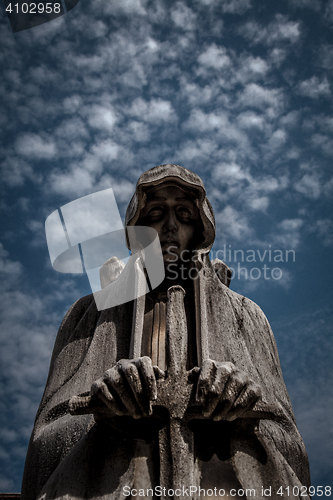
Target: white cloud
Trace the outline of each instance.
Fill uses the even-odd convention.
[[[89,125],[93,128],[109,132],[113,129],[115,124],[117,120],[116,114],[114,110],[106,105],[100,106],[102,105],[94,105],[89,109],[85,109],[84,112],[87,118]]]
[[[294,250],[298,247],[300,242],[301,236],[300,231],[304,223],[303,219],[297,218],[294,219],[285,219],[276,225],[276,230],[271,234],[271,239],[272,243],[277,245],[278,249],[279,247]]]
[[[25,41],[30,45],[36,43],[40,46],[46,46],[49,42],[54,40],[57,36],[61,36],[65,25],[65,16],[61,16],[49,22],[45,23],[38,26],[30,30],[25,31],[24,34],[26,36]]]
[[[285,100],[281,90],[274,88],[268,88],[254,83],[250,83],[245,86],[244,90],[240,93],[238,102],[240,106],[251,107],[266,111],[269,118],[275,118],[282,112],[285,105]]]
[[[231,284],[232,288],[236,286],[235,281],[239,281],[238,287],[241,288],[241,293],[246,295],[256,290],[261,289],[266,286],[279,286],[285,289],[289,289],[293,280],[292,274],[288,269],[271,265],[255,263],[251,268],[249,265],[245,266],[237,263],[234,267],[233,272],[234,279]]]
[[[318,199],[321,194],[321,184],[317,174],[316,173],[310,174],[306,173],[299,181],[295,183],[295,189],[299,192],[310,198],[314,199]]]
[[[293,7],[300,8],[309,8],[314,10],[317,11],[321,10],[322,4],[321,0],[289,0],[289,4]]]
[[[258,56],[254,57],[246,52],[241,53],[239,56],[235,50],[227,49],[223,46],[212,44],[203,52],[199,55],[198,60],[199,66],[196,72],[197,75],[206,79],[208,83],[204,88],[206,93],[200,97],[208,96],[208,88],[211,95],[218,95],[220,103],[221,101],[221,95],[223,91],[238,90],[240,83],[242,86],[257,81],[265,81],[271,68],[271,61],[267,58],[266,60]],[[195,90],[203,94],[203,89],[194,84],[190,81],[185,81],[183,77],[183,81],[191,93]],[[228,99],[232,102],[232,94],[229,94]]]
[[[26,180],[26,179],[30,179],[36,182],[40,182],[40,176],[33,170],[32,166],[22,159],[17,157],[8,156],[5,161],[2,162],[0,168],[1,166],[2,181],[12,187],[17,186],[22,186]]]
[[[326,181],[323,187],[323,191],[326,196],[329,197],[332,195],[333,189],[333,177],[330,178],[330,179]]]
[[[220,70],[230,65],[231,62],[226,50],[224,47],[219,47],[213,44],[204,51],[198,58],[198,62],[203,66],[217,70]]]
[[[333,22],[333,0],[328,0],[327,5],[326,3],[325,13],[325,17],[328,22]]]
[[[238,211],[230,205],[227,205],[223,210],[216,215],[216,219],[218,226],[217,231],[220,235],[220,239],[228,243],[235,240],[244,242],[248,237],[252,236],[252,230],[249,223],[248,218],[243,214]]]
[[[45,159],[50,160],[56,157],[57,152],[56,145],[53,139],[46,136],[44,139],[43,134],[38,135],[33,133],[25,133],[18,138],[15,145],[16,150],[18,154],[25,157],[33,159]]]
[[[267,196],[263,196],[259,198],[258,197],[254,197],[253,199],[248,200],[249,207],[256,211],[265,211],[268,207],[269,203],[269,199]]]
[[[244,112],[239,114],[237,118],[240,127],[246,129],[256,129],[263,130],[263,129],[265,125],[265,120],[263,116],[253,112]]]
[[[329,247],[333,246],[333,221],[329,219],[320,219],[310,226],[309,227],[310,232],[315,232],[318,236],[321,241],[322,241],[323,245]]]
[[[55,193],[68,197],[81,196],[92,192],[95,180],[95,174],[77,166],[73,166],[69,171],[63,172],[55,170],[50,174],[49,181],[49,189]]]
[[[239,55],[234,51],[229,51],[229,55],[232,62],[228,67],[221,75],[219,84],[226,90],[238,90],[240,83],[242,87],[249,83],[260,82],[265,82],[269,77],[269,73],[272,67],[271,61],[267,57],[266,60],[259,56],[255,57],[246,52]]]
[[[279,67],[286,58],[287,56],[287,51],[284,49],[280,47],[274,47],[269,53],[269,60],[278,67]]]
[[[225,127],[229,125],[229,120],[227,114],[223,113],[215,114],[217,113],[205,113],[199,109],[193,109],[185,125],[187,128],[199,131],[201,132],[206,131],[211,131],[215,129],[217,130]]]
[[[275,107],[279,105],[279,91],[277,90],[265,88],[255,83],[251,83],[246,86],[242,95],[241,94],[240,102],[244,105],[260,107],[267,105]]]
[[[182,28],[186,30],[193,30],[196,25],[196,16],[193,11],[182,2],[177,2],[174,7],[171,11],[171,17],[173,21],[177,27]]]
[[[231,142],[238,144],[243,150],[248,144],[248,140],[246,134],[236,126],[230,122],[227,114],[223,112],[217,113],[205,113],[198,109],[193,109],[186,123],[185,121],[184,127],[197,133],[204,132],[208,133],[211,132],[215,132],[219,135],[216,136],[216,146],[219,147],[220,143]]]
[[[305,80],[300,83],[297,88],[298,93],[307,97],[316,99],[320,97],[330,97],[331,94],[330,85],[326,77],[320,80],[317,76],[314,76],[309,79]]]
[[[144,0],[123,0],[120,2],[116,0],[110,0],[106,2],[103,0],[95,0],[93,8],[95,14],[96,10],[99,14],[114,15],[123,13],[128,15],[135,14],[145,15],[146,11],[145,7],[146,1]]]
[[[26,223],[28,224],[27,225],[28,229],[32,232],[33,236],[30,240],[29,238],[29,244],[34,247],[45,247],[46,240],[45,239],[45,224],[39,220],[31,220]]]
[[[149,140],[150,136],[150,132],[149,127],[145,124],[135,120],[129,123],[127,127],[130,138],[133,139],[138,142],[146,142]]]
[[[192,141],[186,141],[176,152],[176,158],[182,158],[183,165],[187,161],[191,168],[195,170],[196,165],[200,164],[203,161],[209,161],[214,155],[218,149],[218,145],[216,142],[209,139],[204,139],[200,138]]]
[[[316,54],[317,55],[319,64],[324,68],[330,70],[333,68],[333,45],[331,44],[324,44],[324,43],[320,45]]]
[[[333,135],[333,117],[329,115],[321,115],[317,117],[316,121],[320,126],[324,133],[325,132],[331,132]]]
[[[180,81],[182,97],[184,100],[188,101],[191,106],[202,106],[221,96],[221,88],[215,83],[209,83],[203,86],[194,83],[183,76],[180,77]]]
[[[277,129],[279,130],[274,131],[272,135],[270,137],[267,145],[267,149],[268,149],[270,154],[271,154],[277,150],[279,150],[285,143],[287,139],[287,136],[285,131],[281,129]]]
[[[240,34],[255,44],[262,43],[268,46],[285,42],[292,43],[296,43],[300,38],[301,33],[300,22],[289,21],[287,17],[281,14],[277,14],[274,21],[265,26],[261,25],[255,21],[249,21],[238,30]]]
[[[72,141],[77,138],[81,138],[88,139],[89,137],[88,131],[83,121],[79,117],[75,116],[75,117],[65,120],[63,120],[61,124],[55,129],[55,134],[59,137],[64,138],[68,141]]]
[[[97,157],[104,162],[109,162],[116,159],[119,155],[120,149],[119,145],[109,139],[94,144],[91,149],[91,156],[92,154],[91,160],[94,161]]]
[[[94,55],[90,56],[82,55],[77,55],[74,60],[71,57],[71,62],[75,64],[75,68],[80,71],[84,72],[89,69],[89,73],[99,72],[102,70],[105,63],[105,59],[104,55]]]
[[[5,478],[0,478],[0,487],[1,491],[10,491],[14,486],[14,481],[10,479],[3,477]],[[5,460],[8,460],[9,456],[8,454],[6,455],[5,456]],[[1,454],[1,450],[0,452]]]
[[[131,106],[128,110],[128,113],[132,116],[134,116],[143,121],[155,123],[172,122],[176,120],[176,115],[171,103],[172,102],[162,99],[153,99],[150,101],[146,101],[142,98],[138,98],[133,101]]]
[[[95,187],[96,191],[104,189],[110,187],[113,189],[117,203],[121,203],[128,204],[135,190],[135,183],[127,180],[119,180],[115,178],[108,174],[106,174],[101,177],[99,181]]]
[[[281,126],[288,128],[294,128],[298,123],[300,114],[298,110],[294,110],[289,112],[285,115],[280,118],[279,122]]]
[[[251,0],[223,0],[221,6],[224,13],[238,14],[242,14],[246,11],[251,8]]]
[[[244,61],[247,65],[249,69],[252,73],[257,73],[264,74],[268,72],[269,67],[266,61],[260,57],[254,57],[250,56]]]
[[[303,220],[298,218],[294,219],[284,219],[279,225],[280,228],[288,232],[290,232],[298,230],[303,224]]]
[[[243,211],[244,210],[248,211],[249,207],[252,211],[266,211],[270,202],[270,194],[280,191],[286,188],[286,180],[282,177],[278,179],[272,176],[262,176],[258,178],[252,175],[249,168],[243,168],[238,164],[234,162],[227,163],[223,162],[216,166],[212,177],[215,188],[214,195],[215,199],[232,201],[236,206],[239,199]],[[220,186],[220,192],[217,191],[217,186]]]
[[[45,64],[41,64],[41,65],[33,67],[29,70],[30,74],[30,78],[32,79],[34,83],[40,86],[49,84],[56,85],[60,78],[59,73]]]
[[[69,97],[66,97],[63,102],[63,109],[65,113],[71,113],[69,114],[75,113],[80,109],[83,104],[83,100],[81,96],[76,94],[74,94]]]
[[[10,87],[14,87],[12,86],[19,87],[21,84],[22,86],[22,79],[19,71],[12,69],[8,69],[10,70],[5,71],[3,75],[3,77],[7,79],[10,85]]]
[[[218,179],[223,182],[227,182],[229,184],[239,184],[239,181],[245,180],[251,183],[252,179],[251,174],[247,171],[242,169],[239,165],[234,162],[230,163],[222,163],[214,169],[214,176],[213,174],[214,179]]]
[[[223,13],[238,14],[242,14],[251,8],[251,0],[199,0],[203,5],[210,6],[216,6],[221,9]]]
[[[311,143],[316,147],[321,148],[322,151],[327,155],[331,157],[333,152],[333,139],[325,134],[316,133],[311,136]]]
[[[17,278],[18,279],[22,272],[22,267],[21,263],[17,261],[13,261],[9,256],[9,252],[5,249],[2,243],[0,241],[0,272],[2,275],[3,280],[2,281],[2,286],[6,288],[11,286],[12,284],[17,282]]]

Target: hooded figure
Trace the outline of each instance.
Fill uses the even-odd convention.
[[[124,304],[98,311],[92,294],[81,298],[68,311],[60,327],[53,352],[47,384],[37,415],[28,451],[22,487],[22,500],[49,499],[117,499],[129,496],[198,498],[206,493],[198,488],[215,490],[215,496],[233,495],[248,498],[281,498],[283,494],[291,498],[306,497],[310,481],[307,454],[297,427],[281,371],[275,340],[265,315],[255,303],[229,289],[230,273],[226,265],[217,259],[211,263],[208,255],[215,238],[214,214],[201,179],[191,171],[176,165],[161,165],[141,174],[126,213],[126,227],[144,225],[157,228],[165,261],[169,269],[163,282],[157,289]],[[117,279],[124,265],[112,257],[101,270],[102,287]],[[241,391],[227,409],[222,393],[236,378],[244,380]],[[140,371],[140,386],[133,401],[128,401],[124,395],[132,383],[133,370],[148,365],[147,371]],[[137,287],[146,277],[139,255],[134,260],[135,282],[127,285]],[[216,399],[217,373],[230,373],[225,380]],[[171,215],[167,230],[159,227],[163,210]],[[86,409],[73,405],[73,395],[89,402]],[[185,274],[180,275],[180,264],[186,252]],[[152,396],[146,405],[145,383]],[[170,201],[164,193],[176,193]],[[109,381],[113,391],[105,391]],[[158,195],[163,208],[155,202]],[[126,372],[127,382],[119,376]],[[171,330],[177,341],[172,340]]]

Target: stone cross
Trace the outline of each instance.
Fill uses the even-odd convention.
[[[204,418],[195,399],[195,376],[199,370],[187,371],[188,339],[186,316],[184,302],[185,291],[181,286],[175,285],[168,288],[168,303],[166,323],[166,352],[167,368],[165,378],[157,379],[157,399],[152,402],[153,408],[153,415],[163,419],[163,426],[159,433],[160,469],[160,486],[166,490],[166,499],[171,497],[168,491],[180,489],[182,495],[176,495],[180,500],[187,499],[197,500],[200,481],[200,465],[195,455],[194,442],[194,435],[187,423],[194,418]],[[92,413],[96,410],[94,399],[89,396],[73,396],[69,402],[70,413],[74,415]],[[244,413],[241,417],[259,419],[265,418],[276,419],[273,411],[261,411],[260,407]],[[187,493],[183,496],[183,486],[197,486],[196,492],[189,497]],[[165,410],[167,408],[167,418]]]

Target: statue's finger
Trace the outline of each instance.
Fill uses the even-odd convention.
[[[120,408],[115,399],[109,390],[103,379],[99,379],[93,383],[91,387],[91,394],[99,398],[115,415],[122,416],[126,411],[125,407]]]
[[[146,394],[148,394],[144,390],[141,381],[139,371],[137,367],[133,362],[130,362],[124,366],[123,371],[124,374],[139,408],[140,408],[142,415],[147,416],[150,414],[150,410],[149,401]]]
[[[236,400],[246,388],[249,384],[249,380],[246,374],[245,374],[239,370],[235,370],[230,376],[225,386],[220,399],[220,403],[217,407],[215,414],[213,416],[213,420],[225,420],[229,412],[233,406]]]
[[[153,366],[153,370],[155,377],[156,381],[161,380],[166,378],[166,372],[162,370],[157,366]]]
[[[203,415],[208,418],[212,415],[219,402],[220,402],[221,396],[233,370],[232,366],[228,363],[222,363],[219,365],[217,365],[217,370],[214,381],[208,392],[207,396],[203,405]]]
[[[226,420],[231,421],[242,416],[243,413],[252,409],[256,403],[260,399],[261,393],[260,388],[254,384],[250,384],[249,386],[245,388],[240,395],[235,401],[232,408],[226,416]]]
[[[148,397],[148,401],[152,401],[157,399],[157,387],[155,373],[153,365],[152,367],[152,362],[150,358],[145,356],[138,359],[136,363],[140,373],[142,379],[142,383],[146,393]],[[161,374],[163,372],[160,370]]]
[[[199,404],[204,404],[209,391],[212,386],[214,382],[217,369],[216,365],[214,361],[206,358],[203,362],[200,372],[197,385],[196,394],[196,399]]]
[[[137,403],[132,390],[127,381],[124,372],[124,362],[118,362],[115,370],[110,370],[111,373],[109,377],[105,380],[107,384],[115,394],[114,395],[116,400],[118,398],[125,407],[128,413],[134,418],[139,418],[143,415]]]
[[[196,366],[197,367],[192,368],[188,373],[188,381],[191,383],[196,384],[198,380],[200,372],[200,368]]]

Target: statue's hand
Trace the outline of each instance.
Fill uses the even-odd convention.
[[[231,362],[217,362],[206,358],[201,367],[197,384],[196,397],[197,402],[203,406],[203,415],[216,421],[221,420],[226,420],[230,421],[240,417],[245,412],[252,409],[255,404],[261,397],[261,389],[245,372],[239,369]]]
[[[157,367],[153,367],[150,357],[145,356],[131,360],[121,360],[112,368],[106,371],[103,376],[92,384],[91,393],[93,397],[98,397],[110,410],[110,416],[131,416],[135,418],[151,415],[152,411],[151,401],[156,400],[157,396],[157,388],[155,374]]]

